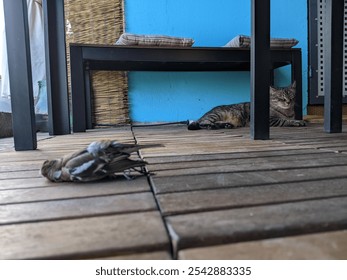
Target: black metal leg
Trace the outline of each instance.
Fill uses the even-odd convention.
[[[82,49],[81,47],[71,46],[70,49],[70,56],[71,78],[71,92],[72,96],[73,130],[75,132],[85,132],[87,124],[86,123],[86,107],[85,86],[84,75],[85,75],[83,67]]]
[[[13,129],[15,150],[33,150],[37,148],[37,144],[35,118],[32,82],[29,36],[28,21],[27,4],[26,0],[4,0],[4,8],[6,32],[9,72],[12,109]]]
[[[270,73],[270,85],[276,86],[275,85],[275,69],[272,67],[271,66]]]
[[[294,52],[292,56],[292,60],[291,71],[292,82],[296,80],[296,97],[294,110],[295,112],[295,119],[300,120],[302,120],[303,116],[302,111],[303,106],[301,105],[303,104],[302,99],[302,67],[301,52]]]
[[[47,95],[48,99],[49,127],[49,133],[52,135],[70,134],[69,100],[68,96],[67,75],[66,54],[65,33],[64,10],[64,0],[43,0],[44,19],[45,43],[46,67]]]
[[[252,17],[251,54],[251,134],[251,139],[269,139],[269,97],[270,75],[270,0],[252,0],[251,4],[252,12],[251,11]]]
[[[326,45],[324,49],[324,65],[326,73],[324,76],[324,130],[331,133],[340,132],[342,131],[342,115],[343,75],[343,39],[344,21],[343,23],[344,15],[344,0],[327,0],[326,5],[325,26],[323,38]]]
[[[91,76],[90,78],[91,72],[89,71],[89,67],[87,70],[86,68],[84,72],[85,88],[85,93],[86,111],[86,129],[91,129],[93,128],[92,117],[92,104],[91,85]]]

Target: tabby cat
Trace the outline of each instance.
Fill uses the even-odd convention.
[[[215,107],[203,115],[199,120],[192,122],[188,125],[188,130],[196,130],[205,128],[209,129],[232,128],[249,126],[250,120],[250,102],[228,105],[223,105]],[[294,81],[289,87],[280,88],[270,87],[270,126],[305,126],[305,122],[302,120],[295,120],[294,110],[296,87],[296,82]]]

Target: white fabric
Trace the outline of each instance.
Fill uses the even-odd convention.
[[[29,29],[30,45],[31,57],[32,71],[33,87],[34,97],[37,97],[39,90],[38,81],[45,80],[45,66],[44,43],[43,21],[42,4],[42,0],[27,0],[28,10],[28,19]],[[0,96],[9,98],[10,95],[9,78],[7,60],[7,54],[5,30],[3,12],[3,0],[0,0],[0,44],[0,72],[1,78]]]

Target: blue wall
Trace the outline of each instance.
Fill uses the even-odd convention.
[[[129,77],[129,96],[131,107],[131,117],[133,121],[145,122],[162,121],[178,121],[197,118],[216,105],[250,101],[250,87],[249,72],[212,72],[204,73],[154,72],[130,72]],[[174,36],[189,37],[195,40],[194,46],[222,46],[235,36],[239,34],[250,34],[250,0],[219,0],[215,1],[207,0],[125,0],[126,31],[130,33],[145,34],[164,34]],[[304,107],[307,103],[307,2],[300,0],[271,0],[271,37],[296,37],[300,42],[298,46],[303,49],[303,79]],[[276,72],[276,85],[281,86],[289,85],[290,79],[289,69],[282,69]]]

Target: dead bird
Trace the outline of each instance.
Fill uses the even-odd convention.
[[[135,170],[141,173],[145,172],[141,169],[148,163],[143,160],[133,160],[129,158],[131,154],[138,151],[143,148],[158,147],[163,145],[157,144],[138,145],[136,144],[123,144],[113,140],[102,140],[93,142],[85,148],[63,157],[59,159],[51,160],[46,160],[41,167],[41,174],[45,177],[54,182],[87,182],[94,181],[113,176],[118,172],[123,172],[127,178],[126,171]]]

